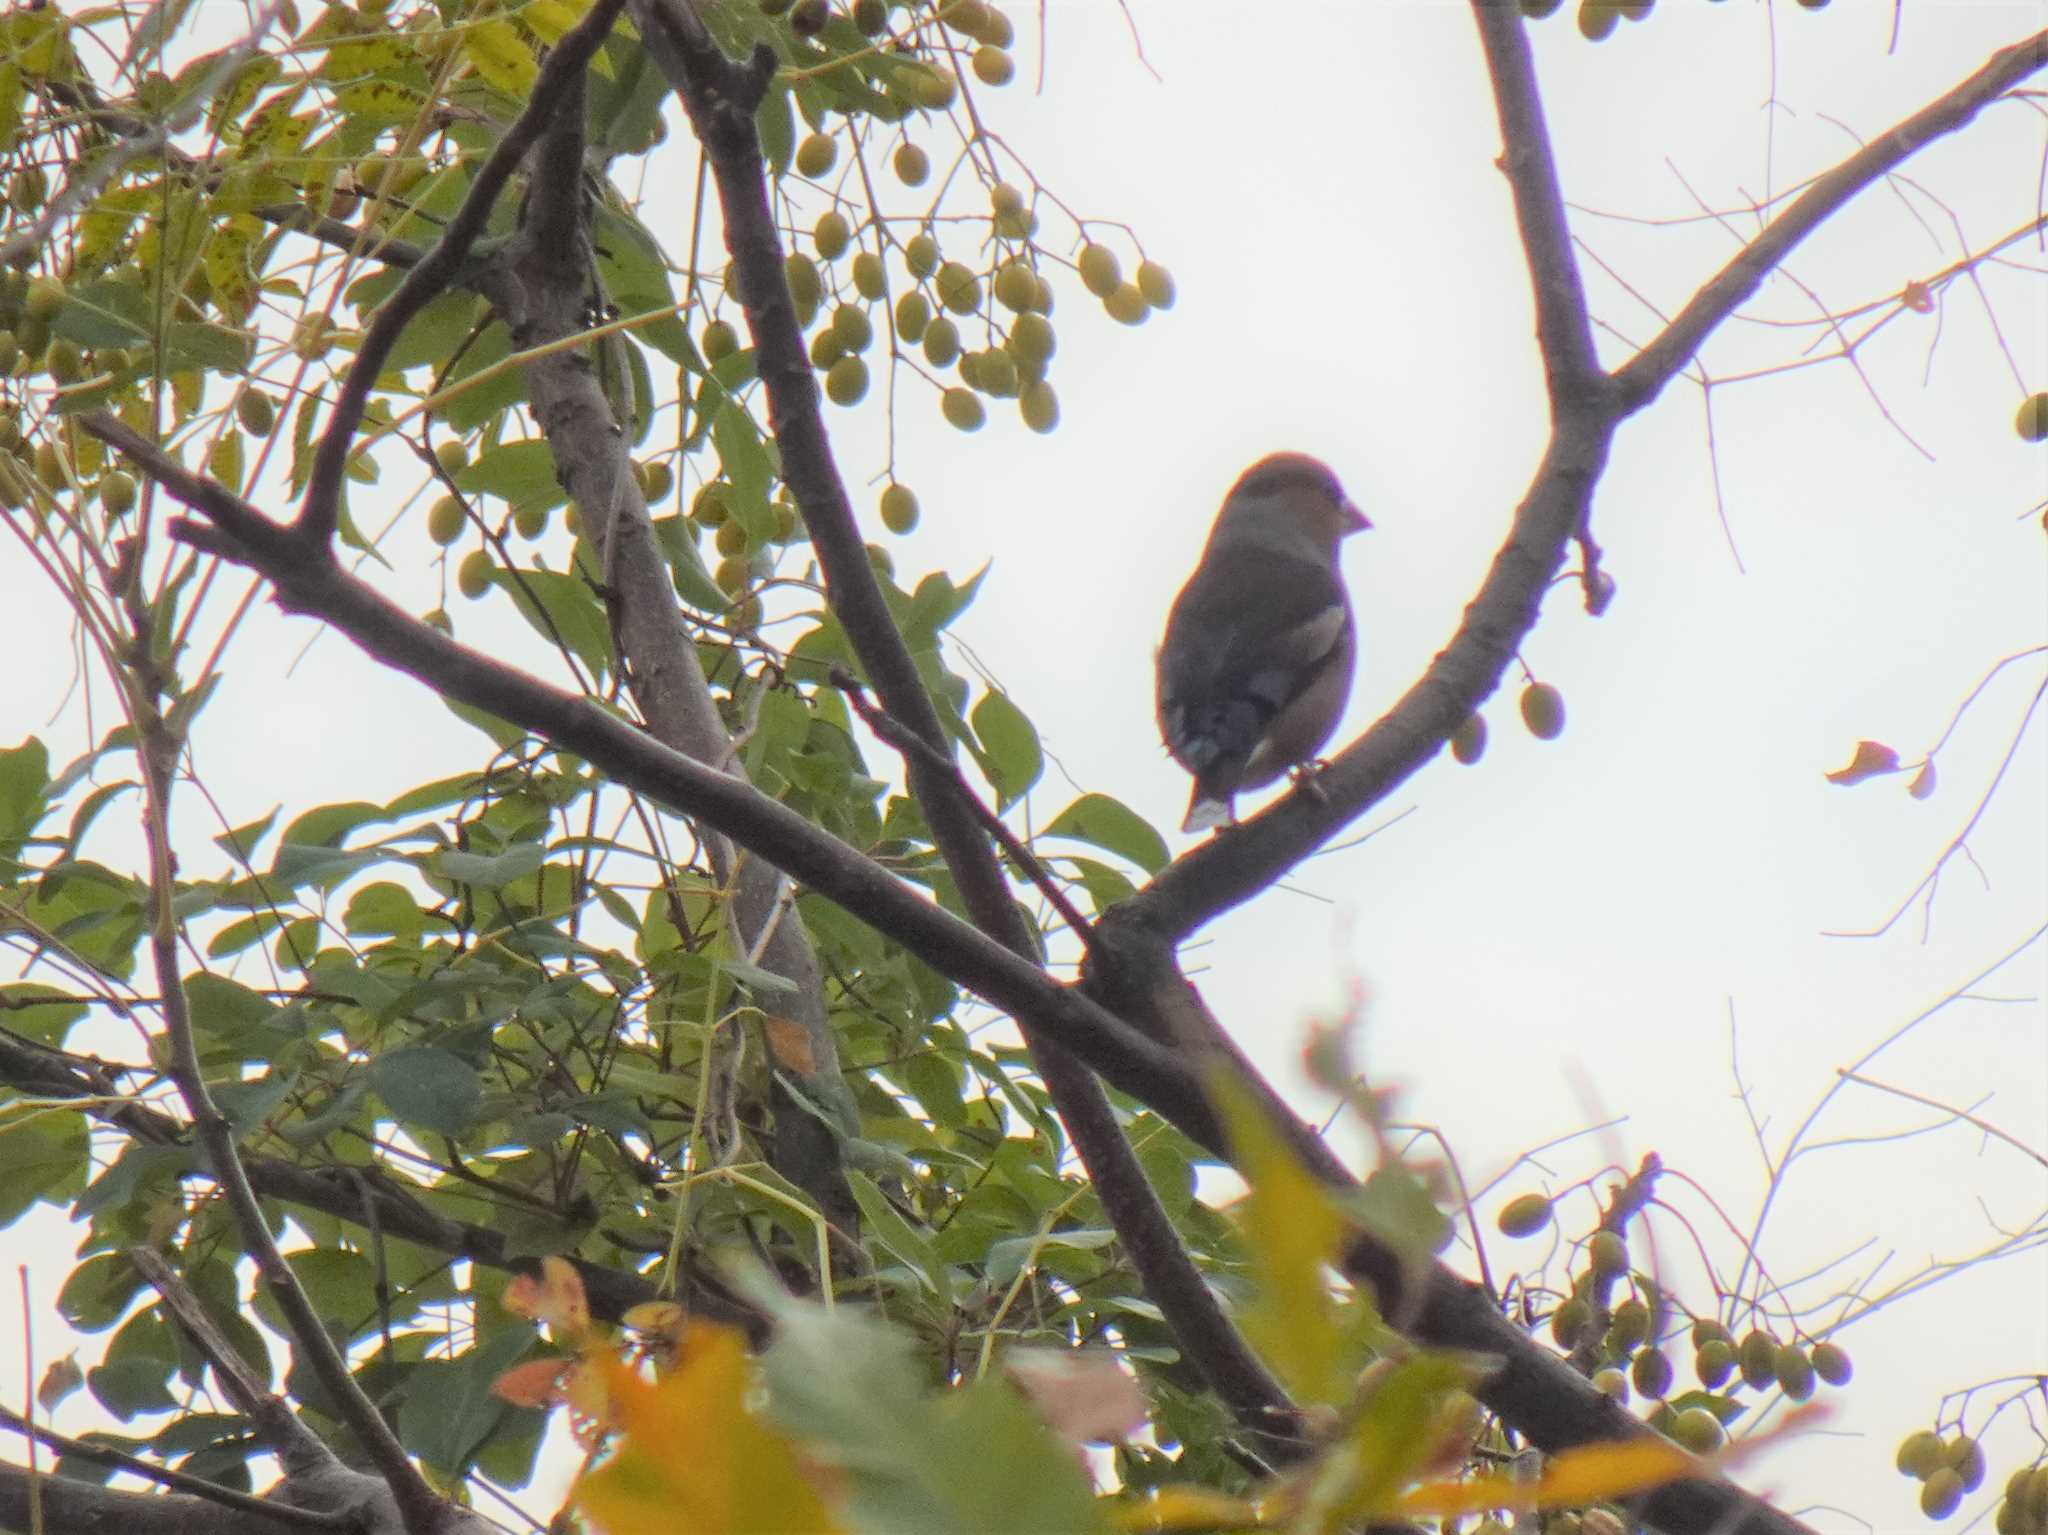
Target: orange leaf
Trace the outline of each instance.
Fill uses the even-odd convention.
[[[1930,797],[1936,788],[1936,777],[1933,761],[1929,758],[1920,768],[1908,785],[1908,792],[1913,798],[1923,800]]]
[[[540,1408],[550,1407],[559,1399],[559,1385],[567,1361],[551,1357],[528,1361],[512,1367],[499,1376],[492,1386],[493,1394],[515,1405]]]
[[[607,1535],[671,1535],[682,1529],[694,1535],[829,1535],[844,1528],[828,1510],[789,1440],[748,1411],[755,1378],[740,1333],[701,1322],[690,1325],[681,1360],[672,1372],[653,1384],[608,1356],[599,1360],[623,1439],[606,1463],[580,1480],[574,1496],[579,1507]]]
[[[1869,778],[1899,771],[1898,754],[1891,748],[1875,741],[1864,740],[1859,742],[1850,763],[1845,767],[1825,775],[1828,781],[1845,786],[1857,784]]]
[[[1908,281],[1901,294],[1901,304],[1917,313],[1924,314],[1930,313],[1934,310],[1935,304],[1932,292],[1926,284],[1916,279]]]
[[[775,1063],[785,1069],[813,1075],[818,1070],[816,1055],[811,1041],[801,1024],[790,1018],[770,1013],[764,1016],[764,1035]]]

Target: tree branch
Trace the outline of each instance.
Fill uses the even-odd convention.
[[[356,1381],[278,1247],[244,1169],[232,1129],[216,1105],[205,1080],[178,963],[178,928],[173,906],[175,867],[169,840],[171,786],[180,744],[151,697],[136,697],[133,710],[138,728],[137,756],[145,782],[144,832],[152,870],[148,947],[157,977],[163,1026],[171,1046],[170,1073],[182,1097],[215,1182],[225,1196],[245,1248],[288,1325],[297,1351],[327,1392],[336,1412],[356,1437],[396,1503],[407,1535],[436,1535],[446,1506],[413,1464],[391,1428]],[[272,1442],[284,1460],[330,1453],[290,1418],[297,1435],[272,1420],[284,1442]],[[152,654],[149,634],[136,636],[141,655]]]
[[[568,82],[577,80],[607,35],[626,0],[595,0],[587,14],[550,49],[524,109],[480,166],[463,201],[425,257],[409,269],[396,290],[376,309],[318,442],[296,528],[306,545],[326,546],[338,526],[344,473],[365,405],[404,326],[454,279],[483,230],[499,195],[557,109]]]
[[[906,756],[906,779],[974,923],[1019,958],[1036,965],[1040,949],[951,763],[954,749],[885,601],[833,456],[819,407],[819,392],[788,289],[754,115],[774,66],[773,52],[761,47],[744,66],[727,58],[684,0],[635,0],[634,17],[656,61],[680,96],[711,162],[722,218],[786,480],[824,572],[829,603],[887,713],[935,757]],[[1244,1426],[1277,1458],[1299,1453],[1293,1405],[1229,1319],[1186,1251],[1091,1072],[1024,1014],[1015,1014],[1038,1072],[1151,1299],[1162,1308],[1184,1351]]]
[[[357,1528],[355,1521],[333,1512],[287,1508],[131,1454],[112,1446],[78,1439],[38,1425],[0,1404],[0,1426],[31,1437],[65,1457],[127,1473],[230,1510],[302,1529],[335,1531],[348,1535]]]
[[[1221,1151],[1221,1129],[1193,1073],[1183,1059],[958,919],[904,881],[760,791],[665,747],[594,701],[559,689],[462,645],[400,608],[326,556],[310,559],[292,528],[271,521],[225,487],[193,473],[111,416],[89,412],[79,423],[125,455],[174,499],[206,517],[172,522],[172,536],[265,575],[285,609],[319,616],[380,663],[413,676],[442,696],[475,706],[588,759],[613,781],[721,831],[995,1006],[1084,1057],[1112,1083],[1149,1103],[1198,1142]]]
[[[612,614],[626,681],[651,733],[665,745],[744,782],[747,772],[706,680],[691,628],[680,606],[629,455],[630,423],[617,421],[588,350],[544,350],[526,368],[533,414],[553,452],[558,480],[581,508],[587,539],[601,561],[600,589]],[[859,1134],[859,1113],[843,1078],[825,998],[822,967],[800,916],[785,902],[786,882],[781,870],[740,850],[721,831],[702,834],[714,877],[727,893],[738,954],[790,982],[791,991],[755,1000],[802,1038],[800,1048],[781,1027],[762,1030],[778,1071],[771,1076],[774,1111],[773,1165],[812,1198],[835,1231],[858,1232],[861,1217],[843,1168],[843,1138]],[[521,231],[471,284],[487,297],[523,351],[579,332],[597,280],[585,211],[589,199],[580,75],[535,153]],[[614,336],[598,344],[616,350],[631,344]],[[797,1083],[804,1103],[789,1092],[784,1073]]]
[[[538,1261],[528,1257],[507,1257],[504,1235],[487,1227],[436,1214],[378,1170],[307,1168],[277,1158],[243,1155],[243,1165],[251,1186],[262,1198],[304,1207],[359,1225],[365,1230],[502,1271],[539,1274]],[[123,1094],[101,1063],[17,1039],[0,1029],[0,1084],[36,1096],[87,1100],[86,1113],[147,1145],[181,1145],[189,1142],[189,1126]],[[572,1256],[595,1314],[615,1323],[635,1304],[679,1297],[692,1313],[740,1327],[757,1337],[765,1330],[764,1318],[714,1278],[694,1271],[679,1276],[678,1295],[666,1298],[653,1282],[634,1272],[609,1267]]]
[[[1626,413],[1647,406],[1693,357],[1708,336],[1759,288],[1792,251],[1847,203],[1929,143],[1967,127],[1983,108],[2048,64],[2048,28],[1995,53],[1979,70],[1818,178],[1711,279],[1653,340],[1613,374]]]
[[[221,1502],[180,1492],[159,1493],[119,1490],[44,1474],[36,1478],[44,1529],[67,1535],[303,1535],[304,1526],[293,1522],[286,1510],[259,1513],[223,1507]],[[30,1475],[26,1468],[0,1462],[0,1529],[24,1531],[31,1529]]]

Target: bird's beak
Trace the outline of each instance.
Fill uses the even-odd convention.
[[[1342,535],[1346,535],[1371,528],[1373,524],[1354,504],[1347,500],[1341,504],[1342,524]]]

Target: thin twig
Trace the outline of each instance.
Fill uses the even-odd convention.
[[[119,1470],[226,1507],[309,1529],[344,1532],[356,1531],[360,1526],[352,1514],[299,1508],[284,1502],[247,1494],[106,1445],[78,1439],[38,1425],[0,1404],[0,1425],[39,1441],[64,1456]]]
[[[922,738],[868,698],[862,683],[843,667],[833,667],[829,677],[877,736],[905,757],[918,759],[927,770],[949,782],[983,827],[1047,899],[1079,939],[1092,952],[1095,937],[1092,924],[1073,904],[1035,855],[1009,829],[1005,822],[976,795],[955,761],[933,750]]]

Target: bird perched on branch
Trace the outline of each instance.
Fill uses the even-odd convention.
[[[1233,796],[1269,784],[1290,769],[1307,769],[1329,738],[1348,698],[1355,660],[1355,626],[1338,565],[1339,543],[1345,536],[1369,526],[1327,466],[1306,454],[1276,452],[1245,470],[1225,500],[1196,569],[1173,603],[1157,662],[1157,713],[1167,749],[1196,779],[1183,831],[1200,831],[1234,822]]]

